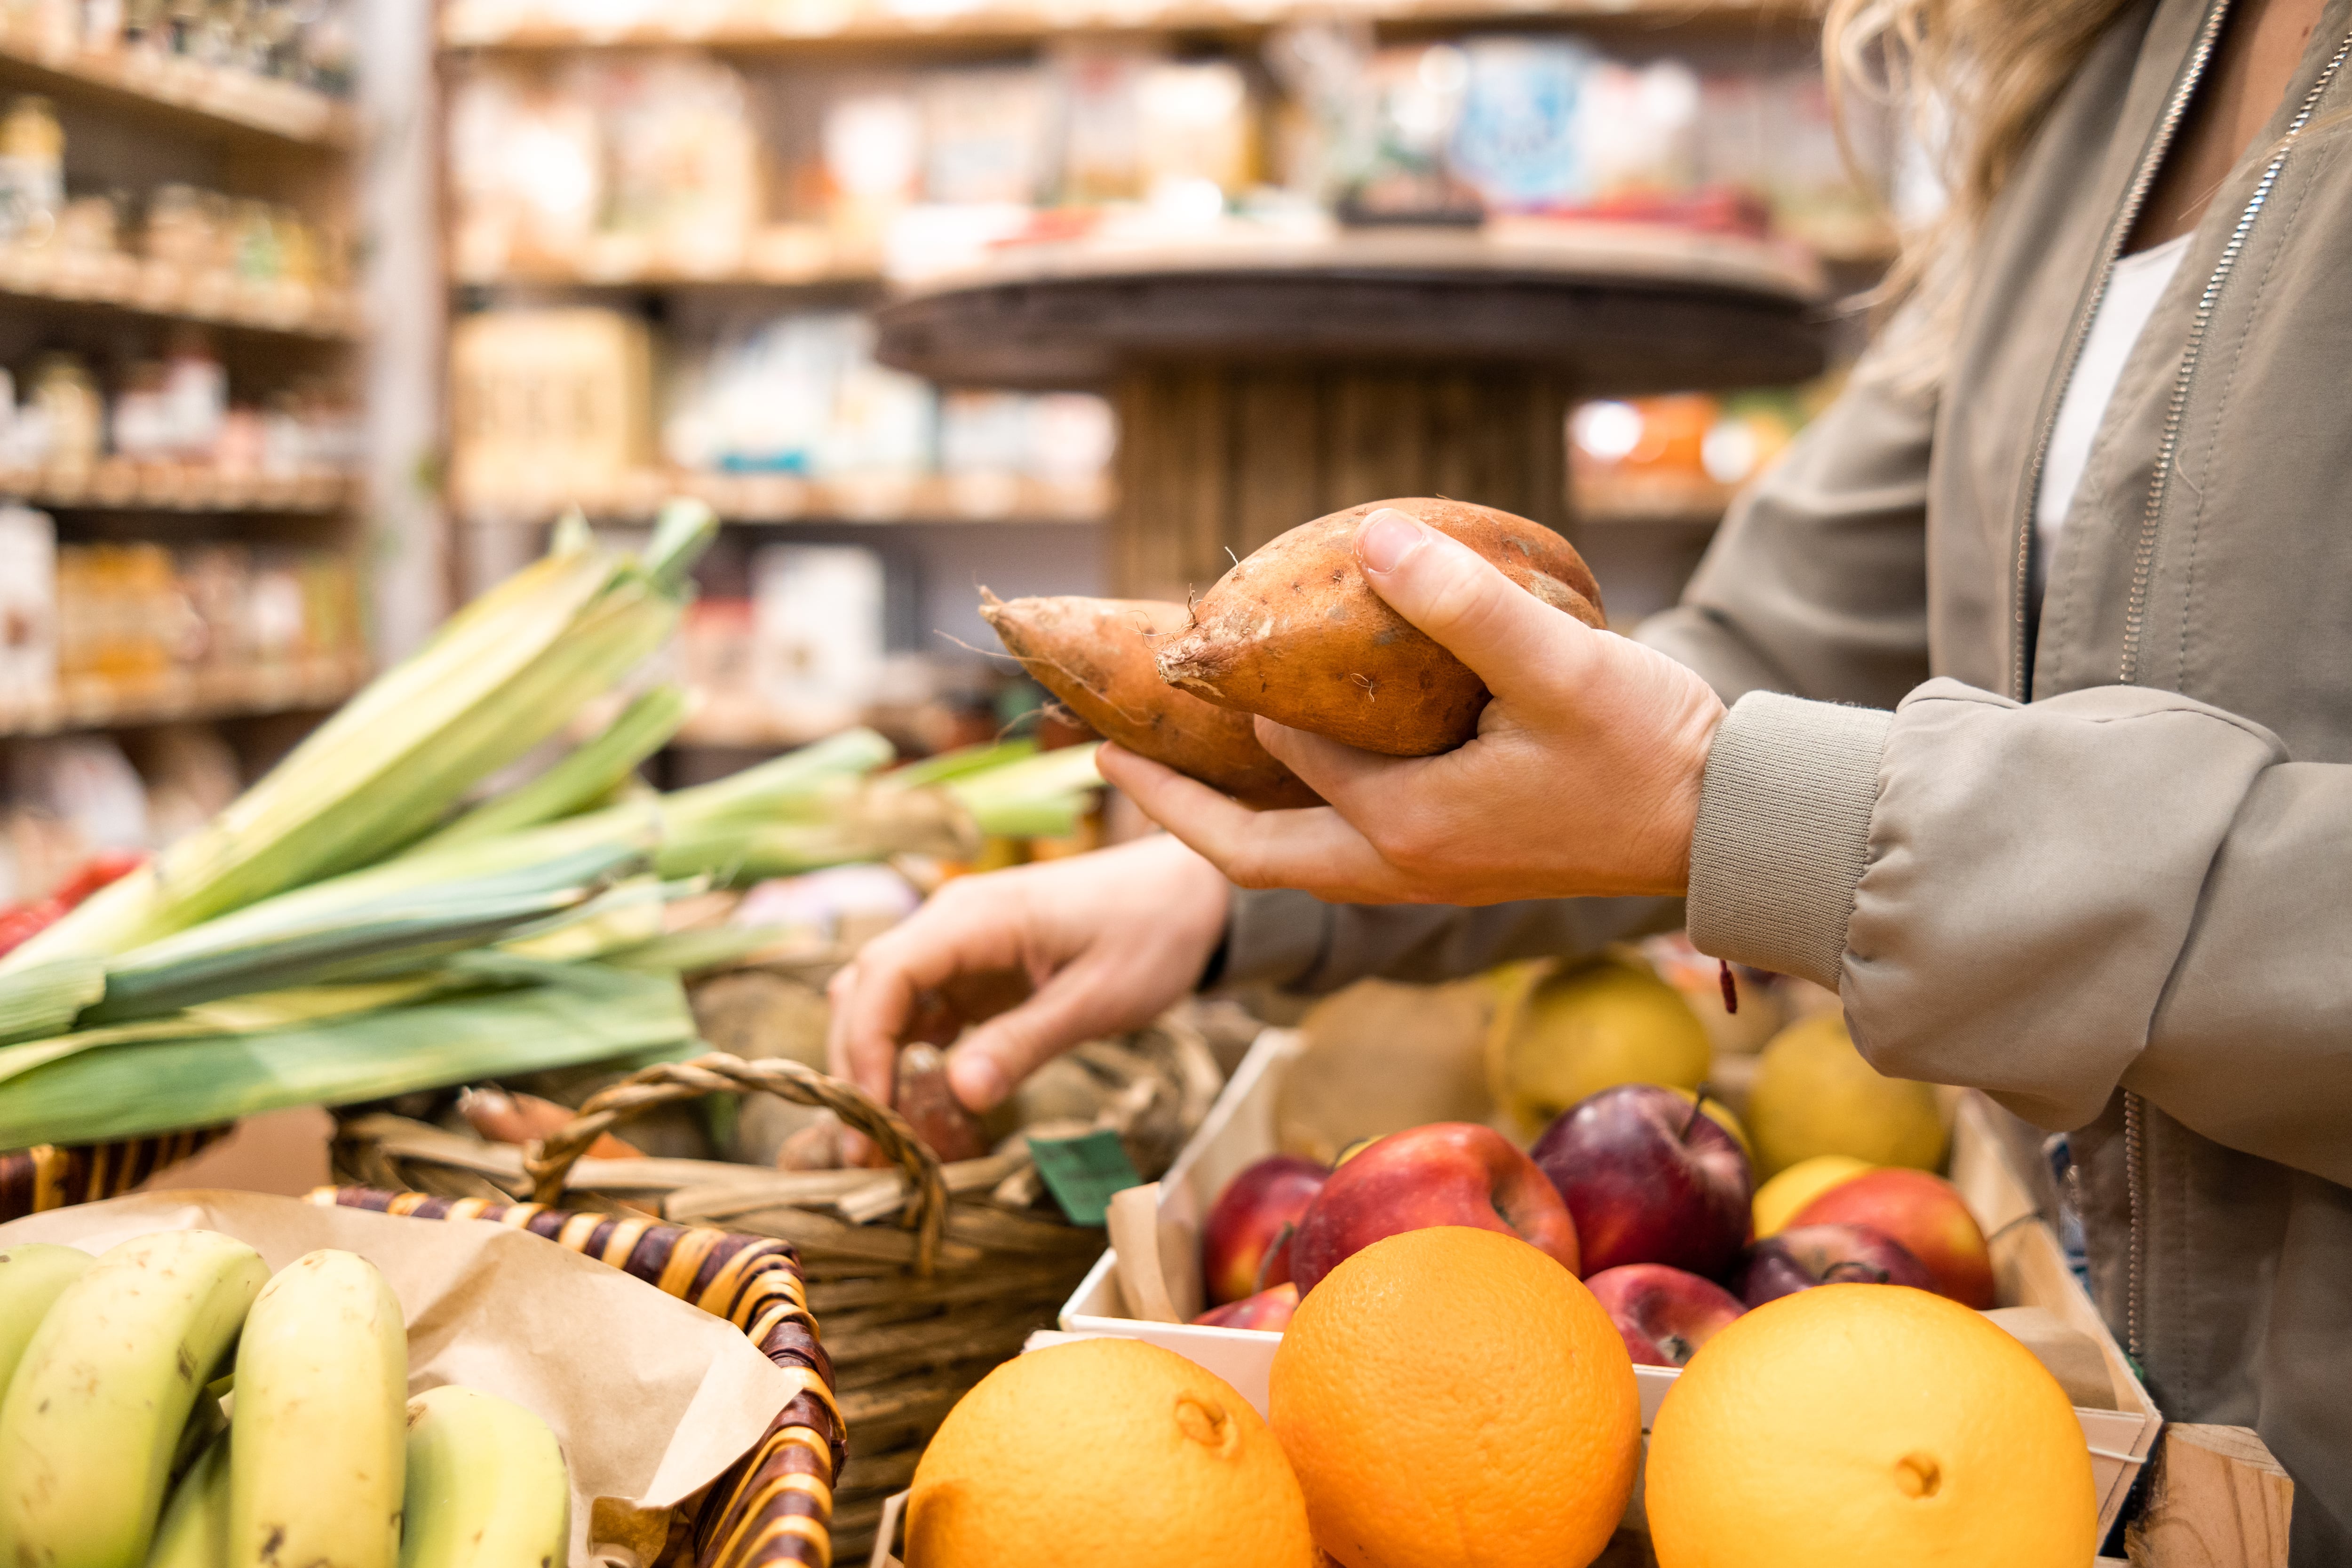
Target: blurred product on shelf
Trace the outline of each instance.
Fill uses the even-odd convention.
[[[27,507],[0,507],[0,731],[43,728],[58,721],[59,711],[236,708],[318,686],[338,695],[354,680],[364,658],[357,583],[350,558],[331,550],[204,543],[173,550],[150,542],[57,544],[50,518]]]
[[[911,279],[972,264],[1004,245],[1088,235],[1148,239],[1239,225],[1239,232],[1290,233],[1322,221],[1475,222],[1485,213],[1611,218],[1795,237],[1836,257],[1882,254],[1887,232],[1842,159],[1816,68],[1718,75],[1675,56],[1625,62],[1570,37],[1496,35],[1378,48],[1364,25],[1318,21],[1276,28],[1265,46],[1263,74],[1234,58],[1168,58],[1148,43],[1059,42],[1028,63],[835,69],[662,54],[562,57],[556,64],[490,57],[469,65],[454,86],[451,151],[456,275],[467,281],[739,277],[787,282],[880,274]],[[544,24],[617,36],[628,23],[552,6],[533,13]]]
[[[51,63],[89,58],[152,67],[179,64],[256,78],[336,96],[351,91],[353,58],[352,0],[11,0],[0,5],[0,44]]]
[[[285,205],[170,182],[147,195],[131,228],[132,198],[118,191],[74,195],[64,178],[66,137],[48,99],[29,95],[15,98],[0,119],[0,289],[114,302],[134,309],[306,331],[346,331],[356,317],[351,299],[352,267],[346,236]]]
[[[1721,396],[1690,394],[1586,403],[1570,416],[1570,477],[1580,515],[1596,521],[1711,521],[1720,514],[1734,491],[1774,461],[1809,416],[1815,402],[1795,391],[1776,389]]]
[[[201,723],[159,726],[119,740],[102,734],[12,741],[0,754],[0,952],[29,935],[36,920],[61,913],[144,856],[196,830],[235,798],[244,783],[236,757],[217,731]]]
[[[847,515],[1008,515],[1033,509],[1041,492],[1061,492],[1050,510],[1094,515],[1115,437],[1108,405],[1087,395],[936,394],[929,384],[875,363],[870,322],[853,311],[814,311],[761,317],[721,331],[702,350],[677,343],[656,410],[649,330],[640,319],[614,310],[585,308],[488,310],[461,319],[453,335],[453,486],[475,510],[530,511],[572,500],[593,510],[636,512],[696,475],[741,477],[743,484],[705,491],[723,516],[814,514],[828,502],[759,484],[763,479],[805,479],[834,487],[829,501]],[[919,499],[901,492],[902,483],[938,479],[943,493]],[[652,470],[655,423],[665,472]]]
[[[681,679],[697,696],[698,706],[692,728],[700,736],[765,746],[820,736],[865,721],[869,708],[885,695],[887,668],[884,563],[874,552],[852,545],[766,545],[751,552],[751,594],[748,598],[706,597],[689,606],[676,649]]]

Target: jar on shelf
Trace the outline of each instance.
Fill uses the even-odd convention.
[[[54,229],[65,198],[62,163],[64,134],[49,100],[37,94],[16,97],[0,121],[0,241],[42,244]]]

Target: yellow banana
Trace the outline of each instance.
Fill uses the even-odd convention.
[[[163,1512],[146,1563],[146,1568],[226,1568],[229,1482],[229,1437],[226,1430],[215,1436],[175,1487]]]
[[[408,1402],[407,1470],[400,1568],[562,1568],[569,1556],[570,1486],[564,1460],[554,1435],[536,1415],[519,1405],[480,1391],[451,1385],[433,1389]]]
[[[51,1568],[140,1568],[148,1551],[181,1433],[204,1384],[229,1348],[269,1271],[257,1252],[230,1237],[193,1228],[142,1236],[110,1249],[60,1293],[33,1335],[0,1406],[0,1563]]]
[[[393,1568],[398,1559],[404,1458],[406,1339],[400,1306],[381,1274],[364,1258],[324,1248],[306,1255],[271,1279],[254,1303],[239,1343],[231,1422],[230,1498],[226,1560],[231,1568]]]
[[[58,1296],[96,1261],[90,1255],[71,1247],[29,1243],[0,1251],[0,1395],[4,1395],[14,1372],[37,1326]]]

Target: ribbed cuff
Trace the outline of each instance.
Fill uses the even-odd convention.
[[[1304,892],[1289,889],[1236,889],[1223,947],[1223,963],[1212,983],[1224,986],[1270,984],[1278,988],[1293,984],[1310,973],[1323,958],[1329,942],[1334,908]]]
[[[1864,868],[1882,755],[1895,715],[1758,691],[1739,700],[1717,731],[1707,766],[1693,842],[1686,912],[1690,939],[1701,952],[1837,988],[1855,890]]]

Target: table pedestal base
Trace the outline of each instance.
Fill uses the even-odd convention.
[[[1570,533],[1565,422],[1570,398],[1566,376],[1538,365],[1444,368],[1424,365],[1268,367],[1140,366],[1123,373],[1114,387],[1120,428],[1109,566],[1112,595],[1181,601],[1210,585],[1240,557],[1296,525],[1349,506],[1385,498],[1434,495],[1494,506]]]

